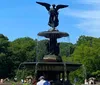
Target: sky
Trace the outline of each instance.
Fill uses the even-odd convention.
[[[82,35],[95,37],[99,37],[100,35],[100,15],[100,0],[0,0],[0,34],[5,34],[3,35],[7,36],[10,41],[14,41],[15,39],[25,37],[29,37],[35,39],[42,39],[41,37],[37,36],[38,33],[44,31],[46,31],[51,28],[48,25],[48,23],[49,15],[47,11],[43,6],[36,4],[36,1],[45,2],[51,4],[60,4],[69,5],[69,7],[62,9],[59,10],[59,25],[57,28],[58,30],[62,32],[66,32],[70,35],[68,40],[64,38],[62,41],[67,42],[76,43],[79,37]]]

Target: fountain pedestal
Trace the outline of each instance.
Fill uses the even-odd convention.
[[[69,34],[64,32],[60,32],[59,30],[48,30],[50,31],[45,31],[37,33],[39,34],[37,35],[42,36],[49,39],[49,44],[47,49],[48,49],[49,54],[44,56],[43,60],[46,61],[50,61],[61,62],[62,60],[60,56],[59,55],[60,49],[59,48],[59,44],[61,43],[57,43],[57,39],[60,38],[69,36]]]

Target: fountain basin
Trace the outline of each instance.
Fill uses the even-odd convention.
[[[39,36],[43,36],[47,38],[53,38],[51,37],[55,38],[58,38],[65,37],[69,36],[69,34],[65,32],[61,32],[57,30],[53,30],[55,31],[47,31],[39,32],[38,34]]]
[[[20,65],[23,65],[30,68],[35,68],[35,67],[37,63],[37,71],[64,71],[65,67],[67,72],[68,70],[69,72],[77,70],[82,64],[77,64],[65,62],[24,62]]]

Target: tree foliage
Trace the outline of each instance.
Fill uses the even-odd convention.
[[[12,57],[12,60],[14,64],[14,67],[15,69],[18,68],[19,64],[26,61],[35,61],[36,55],[36,50],[35,52],[36,48],[36,41],[28,37],[23,37],[25,38],[19,38],[10,43],[10,49],[12,52],[13,53],[11,57]]]
[[[8,38],[2,34],[0,34],[0,78],[4,78],[10,75],[11,75],[12,67],[11,69],[12,65],[11,58],[10,59],[11,53],[9,50],[9,48],[10,44],[9,46],[10,42],[9,43]]]
[[[100,70],[100,64],[99,66],[100,58],[100,38],[96,38],[87,36],[80,36],[80,37],[77,42],[76,45],[76,47],[73,54],[72,55],[72,60],[75,62],[82,63],[85,67],[86,72],[85,75],[86,73],[86,78],[88,78],[92,76],[92,72],[97,72],[95,71]]]
[[[67,57],[71,55],[74,51],[75,47],[76,46],[71,43],[61,42],[60,45],[60,55],[63,56],[67,56]]]

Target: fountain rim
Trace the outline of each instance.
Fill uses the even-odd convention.
[[[43,32],[39,32],[38,35],[39,36],[43,36],[47,38],[55,37],[55,38],[68,37],[70,35],[68,33],[59,31],[41,31]]]
[[[57,71],[60,72],[60,71],[64,71],[64,68],[66,68],[66,71],[70,71],[71,72],[71,71],[74,71],[83,65],[78,63],[76,64],[76,63],[69,63],[69,62],[23,62],[23,63],[22,62],[20,66],[22,65],[23,66],[27,67],[29,65],[38,67],[38,66],[56,66],[60,68],[63,68],[62,70],[61,69],[59,71],[58,70],[53,70],[53,71]],[[47,70],[38,70],[38,71],[47,71]],[[19,67],[20,69],[22,69]],[[60,66],[60,67],[59,66]]]

